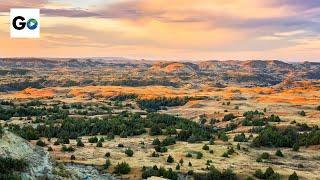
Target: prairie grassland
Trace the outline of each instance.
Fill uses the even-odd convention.
[[[209,142],[191,144],[186,142],[178,142],[174,145],[168,146],[168,152],[161,153],[160,157],[152,157],[151,155],[154,150],[152,143],[154,138],[164,139],[164,136],[154,136],[142,135],[137,137],[123,138],[117,137],[112,140],[107,140],[103,143],[103,147],[96,147],[96,143],[88,143],[88,137],[81,137],[86,147],[76,147],[76,140],[70,140],[70,145],[77,148],[75,152],[61,152],[61,145],[53,145],[54,137],[49,143],[46,139],[42,139],[54,149],[49,153],[59,162],[72,162],[81,164],[102,166],[105,162],[105,153],[110,152],[110,160],[112,165],[126,161],[132,168],[131,173],[127,176],[131,179],[141,179],[141,167],[146,165],[146,167],[155,165],[174,169],[181,159],[183,159],[183,164],[179,172],[186,173],[191,170],[195,172],[205,172],[207,165],[213,165],[219,169],[224,169],[231,168],[243,179],[254,174],[256,169],[265,169],[270,166],[277,172],[280,173],[283,179],[287,179],[289,175],[296,171],[302,179],[317,179],[320,172],[320,165],[319,163],[320,153],[317,147],[309,148],[301,148],[299,152],[294,152],[290,149],[286,148],[280,148],[285,157],[279,157],[275,156],[276,148],[250,148],[249,143],[241,143],[241,150],[236,149],[236,142],[229,142],[215,141],[215,145],[208,145],[213,154],[202,149],[203,145]],[[268,161],[261,163],[255,161],[264,152],[270,153],[271,157]],[[227,158],[221,155],[228,150],[228,147],[233,147],[236,152]],[[186,153],[195,153],[200,151],[204,156],[198,160],[194,154],[193,157],[186,157]],[[124,152],[129,146],[134,152],[133,157],[128,157]],[[175,163],[167,163],[166,160],[169,155],[173,156]],[[76,160],[69,160],[72,154],[76,156]],[[114,165],[106,171],[112,173]],[[233,139],[234,133],[229,134],[230,139]],[[123,144],[125,147],[118,147],[118,144]],[[187,166],[190,161],[193,166]],[[213,162],[207,164],[208,159]],[[299,168],[299,165],[303,165],[304,168]],[[31,142],[35,145],[35,140]],[[144,145],[140,144],[144,141]],[[99,138],[103,136],[96,136]]]
[[[237,128],[227,133],[230,142],[223,142],[217,139],[214,145],[208,145],[213,154],[203,150],[202,146],[209,142],[197,143],[177,142],[176,144],[168,146],[168,152],[161,153],[159,158],[150,156],[155,151],[151,141],[158,137],[161,141],[166,136],[151,136],[147,134],[125,138],[116,137],[103,143],[103,147],[96,147],[96,143],[88,143],[89,136],[81,137],[85,147],[76,147],[76,141],[71,139],[69,144],[75,147],[77,151],[69,153],[61,151],[61,145],[52,145],[57,140],[53,138],[50,142],[45,138],[41,138],[54,149],[50,153],[54,159],[60,162],[71,162],[70,156],[75,154],[76,160],[71,161],[82,164],[102,166],[105,162],[106,151],[111,153],[110,159],[112,166],[106,172],[112,172],[115,165],[123,161],[128,162],[132,168],[131,173],[125,177],[132,179],[141,179],[141,166],[151,166],[155,165],[174,169],[181,158],[184,162],[179,171],[185,173],[191,170],[198,172],[204,171],[208,165],[213,165],[219,169],[231,168],[243,179],[254,174],[256,169],[265,169],[270,166],[286,180],[295,170],[301,179],[319,179],[320,167],[319,159],[320,155],[319,146],[301,147],[299,152],[294,152],[288,148],[280,148],[285,157],[275,157],[276,148],[251,148],[247,142],[240,143],[241,148],[227,158],[221,156],[231,147],[236,148],[237,142],[233,142],[234,135],[243,131],[248,137],[250,127],[241,126],[244,112],[258,110],[268,115],[274,114],[280,116],[281,122],[272,124],[279,126],[287,126],[293,123],[305,123],[311,126],[316,125],[320,126],[320,111],[314,110],[320,102],[320,87],[313,86],[299,87],[282,90],[274,88],[245,88],[241,87],[213,88],[207,87],[199,89],[175,88],[159,86],[135,87],[109,86],[88,86],[83,87],[30,89],[17,92],[1,94],[0,99],[12,99],[23,102],[32,99],[40,99],[44,101],[71,103],[77,102],[86,103],[97,103],[104,102],[107,98],[123,94],[135,94],[141,99],[150,99],[158,97],[192,97],[191,101],[183,106],[171,107],[159,112],[185,117],[199,122],[199,116],[205,114],[208,119],[221,119],[227,114],[231,113],[238,117],[235,122],[239,124]],[[270,160],[260,163],[255,161],[263,152],[268,152],[271,156]],[[198,160],[195,156],[185,157],[188,152],[192,153],[201,152],[204,156]],[[134,152],[133,157],[128,157],[124,152],[129,146]],[[169,155],[173,156],[175,163],[167,163],[166,159]],[[217,122],[217,127],[225,127],[228,122]],[[306,113],[305,117],[299,114],[302,110]],[[19,119],[14,119],[15,124],[19,124]],[[190,161],[193,166],[187,166]],[[124,147],[117,146],[122,143]],[[212,161],[207,164],[208,159]],[[31,142],[35,144],[36,140]]]

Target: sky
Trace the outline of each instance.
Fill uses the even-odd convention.
[[[217,60],[239,59],[243,60],[252,59],[277,59],[287,61],[320,61],[320,0],[314,0],[183,0],[27,0],[0,0],[0,57],[124,57],[138,59],[169,60]],[[40,8],[41,14],[41,39],[10,39],[9,24],[9,14],[10,8]]]

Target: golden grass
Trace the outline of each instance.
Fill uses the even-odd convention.
[[[143,135],[127,138],[121,138],[117,137],[113,140],[104,142],[102,148],[95,147],[96,143],[88,143],[88,137],[81,137],[86,147],[77,147],[75,152],[69,153],[60,151],[61,145],[55,146],[51,143],[55,142],[55,137],[49,142],[43,139],[55,150],[49,153],[57,160],[61,162],[71,162],[70,157],[73,153],[76,157],[75,163],[84,164],[88,164],[103,165],[105,161],[104,153],[111,152],[110,160],[112,165],[106,172],[112,172],[115,164],[125,161],[132,167],[131,173],[125,177],[132,179],[141,179],[141,166],[151,166],[155,165],[174,169],[181,158],[184,162],[179,172],[187,173],[190,169],[196,172],[202,172],[207,166],[206,164],[207,160],[212,160],[212,165],[221,170],[231,168],[242,178],[239,179],[244,179],[248,176],[252,176],[256,169],[265,169],[270,166],[277,172],[281,174],[282,178],[287,179],[289,175],[296,171],[300,177],[311,179],[316,179],[319,172],[319,165],[315,157],[320,155],[318,151],[318,147],[311,147],[307,149],[302,147],[299,152],[294,152],[289,149],[283,148],[282,151],[286,157],[281,158],[274,155],[276,150],[271,148],[250,148],[247,143],[241,143],[241,147],[247,147],[249,151],[235,149],[237,143],[230,140],[231,143],[227,143],[217,140],[214,145],[209,145],[210,149],[213,150],[213,154],[203,150],[202,149],[203,144],[208,142],[191,144],[184,142],[178,142],[174,145],[168,146],[168,152],[164,153],[159,157],[151,157],[150,155],[154,150],[151,144],[154,138],[147,135]],[[270,162],[264,163],[260,163],[256,162],[256,158],[264,152],[268,152],[271,156]],[[199,159],[193,157],[189,158],[185,156],[187,152],[203,152],[203,158]],[[227,151],[228,146],[233,146],[236,152],[228,158],[222,157],[222,154]],[[133,157],[128,157],[123,153],[126,147],[131,147],[134,151]],[[175,162],[170,164],[166,162],[168,155],[174,157]],[[295,166],[300,163],[307,166],[308,172]],[[298,155],[304,157],[303,159],[294,159],[293,156]],[[71,146],[76,146],[76,140],[71,140]],[[120,148],[116,146],[120,143],[124,144],[125,148]],[[140,141],[145,142],[145,147],[141,148]],[[190,161],[192,163],[192,167],[187,166]],[[231,140],[234,134],[229,134]],[[159,139],[163,139],[163,136],[158,136]],[[35,140],[31,142],[35,145]]]
[[[55,95],[55,91],[52,89],[44,88],[46,89],[41,89],[27,88],[27,89],[17,92],[8,94],[5,96],[9,99],[24,99],[45,98],[51,98]]]

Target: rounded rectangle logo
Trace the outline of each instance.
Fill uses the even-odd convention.
[[[10,34],[11,38],[40,38],[40,9],[22,8],[13,8],[11,9],[10,10]]]

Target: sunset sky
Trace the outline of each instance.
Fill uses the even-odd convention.
[[[289,61],[320,61],[320,0],[314,0],[170,0],[0,0],[0,57],[107,57],[112,56],[142,59],[167,60],[255,59],[277,59]],[[10,8],[22,8],[20,7],[40,8],[41,14],[41,39],[11,39],[9,29],[9,14]]]

